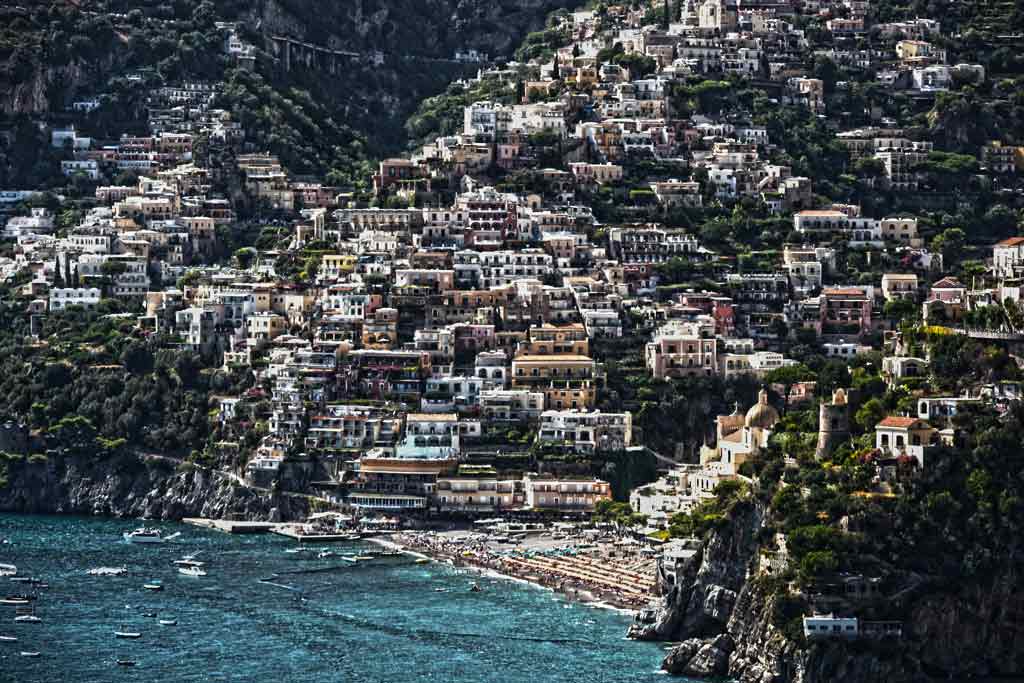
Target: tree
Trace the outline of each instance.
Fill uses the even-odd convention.
[[[967,242],[965,233],[962,229],[954,227],[945,230],[934,238],[933,238],[931,247],[933,251],[941,253],[946,265],[952,262],[959,260],[962,255]]]
[[[886,302],[883,308],[884,315],[888,318],[903,320],[912,320],[916,318],[918,307],[911,299],[897,298]]]
[[[866,432],[871,432],[879,422],[886,417],[887,412],[883,403],[877,398],[872,398],[865,402],[855,414],[855,420],[860,427]]]
[[[140,342],[130,342],[122,351],[120,357],[121,362],[127,371],[134,375],[143,375],[152,372],[154,364],[154,357],[146,345]]]
[[[240,269],[245,270],[249,269],[255,261],[257,254],[256,250],[250,247],[244,247],[239,249],[234,253],[234,257]]]
[[[773,370],[766,374],[765,379],[766,383],[771,384],[783,384],[783,415],[785,415],[788,406],[789,398],[793,386],[799,382],[815,380],[816,374],[801,362],[796,364],[781,367]]]

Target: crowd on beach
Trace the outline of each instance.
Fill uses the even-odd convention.
[[[399,533],[391,537],[391,541],[402,547],[454,565],[489,570],[549,588],[576,600],[592,603],[602,603],[619,609],[636,610],[645,607],[655,595],[655,560],[641,554],[638,548],[624,546],[612,539],[605,539],[595,542],[568,539],[560,543],[536,536],[527,536],[506,542],[485,533],[456,534],[443,532],[420,531]]]

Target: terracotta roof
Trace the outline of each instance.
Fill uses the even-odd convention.
[[[918,418],[895,416],[888,416],[877,424],[877,427],[900,428],[909,428],[918,422]]]
[[[960,288],[964,288],[964,286],[960,281],[953,277],[944,277],[932,285],[932,289]]]
[[[1024,243],[1024,237],[1013,237],[1002,241],[996,244],[997,247],[1004,246],[1010,247],[1013,246],[1018,246]]]
[[[822,293],[827,296],[853,296],[866,297],[865,293],[863,290],[856,288],[832,288],[823,290]]]

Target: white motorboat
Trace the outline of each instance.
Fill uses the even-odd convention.
[[[141,632],[125,631],[115,631],[114,634],[116,638],[127,639],[137,639],[141,637]]]
[[[38,623],[43,622],[41,618],[33,614],[26,614],[15,617],[15,622],[26,623]]]
[[[19,638],[12,636],[0,636],[0,642],[17,642]]]
[[[205,571],[199,567],[191,566],[187,567],[179,567],[178,570],[179,573],[186,576],[198,577],[202,577],[208,575]]]
[[[142,585],[145,590],[155,591],[159,591],[163,590],[162,584],[158,582],[153,582]]]
[[[333,551],[325,550],[318,553],[317,558],[320,559],[324,559],[329,558],[334,556]]]
[[[8,577],[13,576],[17,574],[17,567],[12,564],[0,564],[0,577]]]
[[[19,653],[21,656],[28,657],[36,658],[40,656],[40,652],[36,651],[23,651]]]
[[[180,567],[201,567],[205,566],[205,562],[196,560],[189,558],[185,558],[172,561],[174,565]]]
[[[142,544],[155,543],[161,543],[165,542],[162,533],[159,529],[141,527],[130,532],[125,532],[122,534],[125,541],[132,543]]]
[[[0,605],[12,605],[17,606],[24,605],[28,605],[30,602],[29,598],[25,597],[12,597],[14,596],[0,599]]]
[[[173,626],[177,625],[177,621],[175,620],[159,620],[159,624],[163,626]]]

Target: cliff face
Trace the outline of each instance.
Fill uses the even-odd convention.
[[[7,464],[7,485],[0,487],[0,512],[76,514],[178,520],[184,517],[237,518],[258,521],[288,521],[305,518],[309,511],[307,500],[299,496],[271,493],[245,487],[225,476],[196,467],[176,468],[171,462],[155,460],[143,461],[134,456],[127,455],[100,460],[87,458],[52,456],[42,463],[21,461]]]
[[[1020,676],[1024,670],[1024,598],[1019,589],[1021,577],[1008,560],[1005,570],[958,585],[923,584],[907,605],[903,639],[888,641],[794,642],[775,624],[775,598],[766,583],[753,577],[758,550],[757,535],[764,522],[765,509],[758,503],[742,503],[733,510],[726,525],[712,532],[694,557],[678,570],[676,581],[649,623],[633,625],[629,636],[639,639],[681,641],[662,662],[667,672],[695,677],[728,677],[744,683],[825,683],[836,681],[871,683],[994,676]]]

